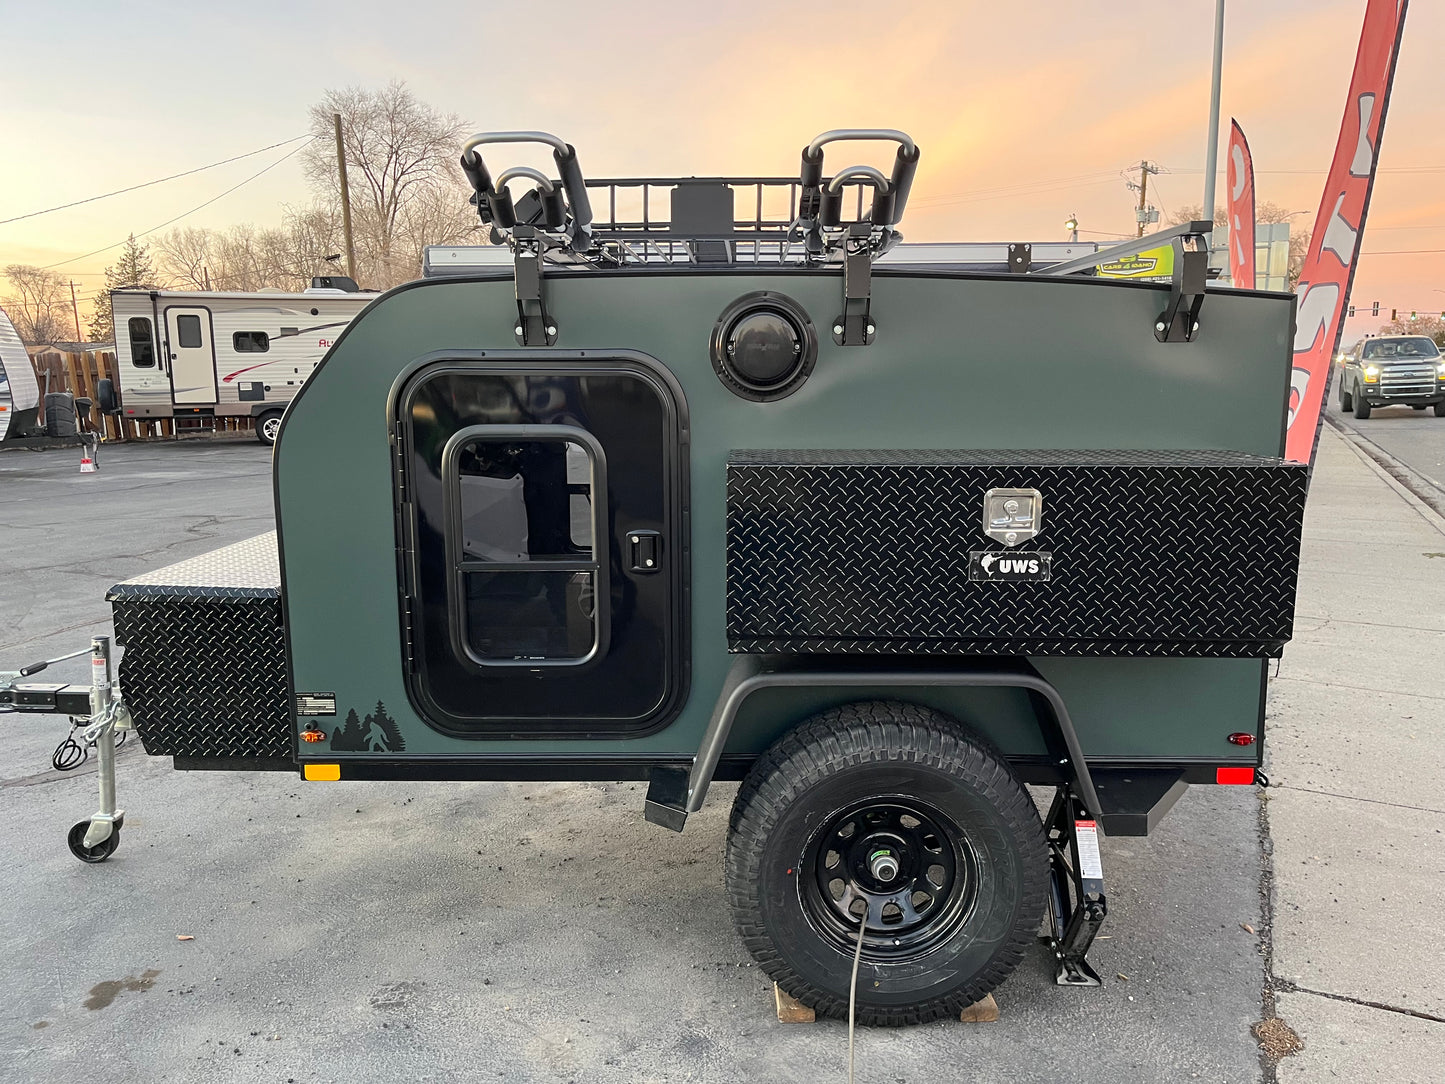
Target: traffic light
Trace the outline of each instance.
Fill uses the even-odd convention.
[[[1397,314],[1398,310],[1392,308],[1391,312],[1390,317],[1391,322],[1395,322],[1399,319]]]
[[[1349,318],[1353,318],[1355,315],[1355,306],[1353,305],[1348,306],[1348,310],[1347,314]]]
[[[1378,317],[1380,310],[1380,304],[1378,301],[1374,301],[1372,307],[1372,316]]]
[[[1410,320],[1414,322],[1417,318],[1417,311],[1412,310],[1410,314]]]

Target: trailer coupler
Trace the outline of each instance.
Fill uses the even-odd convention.
[[[98,863],[109,857],[119,845],[119,833],[124,821],[124,811],[117,808],[115,764],[116,732],[132,729],[131,717],[114,684],[110,637],[93,637],[89,650],[92,680],[90,687],[47,683],[17,683],[16,679],[37,673],[51,664],[85,653],[85,649],[24,668],[17,673],[0,675],[0,711],[54,713],[85,717],[82,741],[94,744],[97,754],[97,773],[99,789],[99,809],[92,816],[73,825],[66,840],[73,854],[85,863]]]
[[[1056,985],[1099,986],[1102,982],[1087,960],[1086,955],[1107,914],[1107,909],[1096,819],[1066,784],[1058,788],[1045,825],[1050,861],[1049,903],[1050,933],[1045,939],[1056,958]]]

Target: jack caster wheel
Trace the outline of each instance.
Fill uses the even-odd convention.
[[[787,993],[821,1014],[846,1019],[859,923],[865,923],[857,986],[857,1020],[868,1025],[902,1025],[955,1016],[999,985],[1033,944],[1047,892],[1048,858],[1039,816],[1022,783],[996,750],[943,713],[903,702],[869,702],[844,706],[820,714],[789,733],[755,764],[739,792],[731,817],[725,879],[738,931],[765,973]]]
[[[77,823],[70,829],[67,839],[69,848],[76,857],[85,863],[99,863],[105,861],[118,847],[120,840],[120,827],[114,827],[109,837],[95,846],[89,848],[85,846],[84,839],[91,826],[91,821],[87,819]]]

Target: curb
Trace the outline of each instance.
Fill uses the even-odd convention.
[[[1392,489],[1438,533],[1445,536],[1445,497],[1436,498],[1428,491],[1434,488],[1429,482],[1415,480],[1420,476],[1377,444],[1355,433],[1327,416],[1327,420],[1337,435],[1367,467]]]

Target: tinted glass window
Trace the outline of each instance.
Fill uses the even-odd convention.
[[[185,314],[177,317],[177,335],[178,345],[182,348],[200,348],[203,344],[200,319],[198,315]]]
[[[1366,345],[1364,354],[1366,358],[1380,359],[1397,358],[1433,358],[1439,356],[1439,351],[1432,339],[1422,336],[1401,339],[1374,341]]]
[[[233,333],[233,349],[239,353],[257,353],[269,351],[269,334],[262,331],[244,331]]]
[[[130,342],[132,364],[137,367],[155,367],[155,349],[151,321],[144,317],[133,317],[128,320],[128,335]]]
[[[450,458],[455,514],[452,524],[457,595],[451,604],[459,613],[463,642],[473,663],[524,663],[539,660],[580,660],[590,656],[597,644],[597,585],[601,570],[594,553],[594,463],[588,447],[563,437],[529,436],[512,439],[471,438],[455,449]]]

